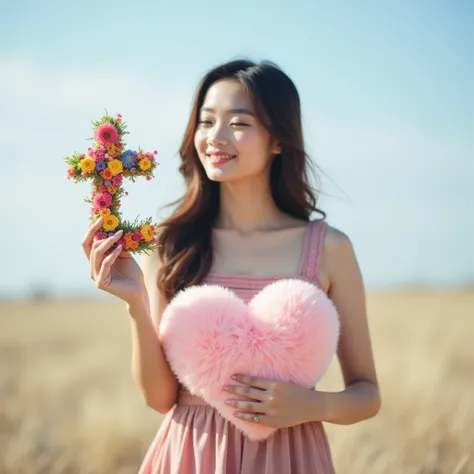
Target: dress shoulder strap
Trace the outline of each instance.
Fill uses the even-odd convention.
[[[317,281],[317,270],[324,243],[325,234],[327,229],[327,221],[320,219],[309,222],[308,233],[303,258],[302,275],[311,281]]]

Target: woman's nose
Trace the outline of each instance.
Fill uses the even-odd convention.
[[[226,144],[228,142],[228,138],[225,131],[222,127],[216,125],[210,130],[208,136],[208,140],[207,140],[210,145]]]

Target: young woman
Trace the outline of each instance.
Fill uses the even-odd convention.
[[[102,221],[91,224],[82,245],[90,262],[90,273],[98,288],[125,300],[130,315],[133,349],[133,376],[148,405],[166,416],[140,470],[140,474],[327,474],[335,472],[322,423],[352,424],[374,416],[379,410],[380,400],[366,315],[364,286],[351,242],[345,234],[327,224],[325,214],[316,207],[316,196],[308,182],[308,159],[304,149],[298,92],[292,82],[275,64],[234,61],[211,70],[199,85],[180,151],[181,170],[187,189],[171,216],[159,226],[159,250],[142,259],[140,267],[129,254],[116,250],[107,255],[107,251],[120,237],[120,233],[101,241],[93,240]],[[167,304],[178,291],[192,285],[215,283],[228,287],[247,301],[272,281],[287,277],[309,279],[330,297],[338,310],[341,327],[338,354],[346,388],[334,394],[242,374],[237,375],[238,384],[227,387],[230,403],[240,418],[278,428],[275,435],[261,442],[252,442],[215,410],[180,386],[167,361],[157,335],[161,315]],[[234,395],[247,395],[253,402],[232,402]],[[322,217],[311,221],[313,212]]]

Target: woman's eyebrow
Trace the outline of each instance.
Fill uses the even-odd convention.
[[[226,111],[226,113],[237,114],[244,114],[249,115],[255,118],[255,114],[250,110],[245,108],[233,108],[235,109],[230,109]],[[201,110],[203,112],[208,112],[215,113],[215,110],[211,108],[207,107],[202,107]]]

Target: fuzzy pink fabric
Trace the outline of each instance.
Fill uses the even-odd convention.
[[[308,388],[314,388],[326,371],[336,351],[339,334],[339,318],[334,305],[324,292],[311,283],[296,279],[277,280],[263,289],[247,304],[230,290],[216,285],[203,285],[191,287],[177,294],[164,311],[160,326],[160,338],[171,367],[179,380],[191,393],[204,399],[252,440],[262,440],[274,433],[277,429],[241,420],[233,416],[235,408],[225,405],[225,399],[236,397],[221,389],[225,384],[236,383],[229,378],[233,373],[240,373],[299,384]]]

